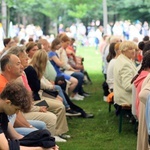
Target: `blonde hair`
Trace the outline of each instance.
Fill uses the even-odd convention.
[[[124,52],[128,50],[134,49],[137,50],[138,48],[136,44],[134,42],[130,41],[124,41],[120,44],[119,49],[123,52]]]
[[[115,48],[115,52],[117,52],[119,49],[120,51],[119,47],[121,43],[122,42],[117,42],[115,45],[114,50]]]
[[[39,79],[41,79],[45,71],[47,62],[48,61],[48,57],[46,51],[42,49],[37,51],[36,51],[32,59],[31,60],[30,64],[31,64],[36,71],[37,74]]]
[[[111,43],[116,43],[121,41],[120,37],[118,36],[113,36],[115,35],[111,36],[109,40],[111,45]]]
[[[39,39],[38,43],[42,44],[43,45],[48,42],[46,39]]]

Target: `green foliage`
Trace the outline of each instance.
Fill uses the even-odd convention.
[[[99,20],[103,23],[103,0],[49,0],[5,0],[7,4],[10,9],[10,20],[14,22],[14,23],[18,23],[17,21],[18,15],[21,19],[23,15],[24,16],[28,16],[27,21],[33,20],[31,21],[35,24],[42,24],[44,18],[48,18],[49,22],[46,22],[49,24],[50,20],[53,24],[54,21],[58,26],[58,24],[63,23],[65,27],[70,26],[72,22],[77,22],[75,21],[80,20],[82,22],[87,26],[92,20]],[[139,20],[143,22],[144,20],[150,21],[149,12],[150,14],[150,5],[149,0],[135,0],[122,0],[116,0],[118,1],[111,0],[107,0],[108,17],[108,21],[110,22],[114,22],[117,20],[130,20],[132,21]]]
[[[68,15],[72,16],[73,17],[81,19],[81,18],[85,17],[86,13],[88,9],[87,4],[78,4],[80,5],[76,5],[74,11],[72,10],[68,11]]]
[[[81,0],[79,4],[78,0],[74,0],[76,1],[72,1],[74,2],[70,4],[70,9],[68,15],[81,19],[81,20],[85,18],[89,18],[96,14],[98,15],[96,16],[98,16],[101,4],[101,0],[97,0],[93,1],[89,0]],[[94,16],[93,20],[95,18]]]
[[[138,20],[142,21],[142,22],[146,20],[149,21],[150,21],[150,19],[148,15],[148,14],[150,10],[149,8],[150,4],[148,1],[149,0],[136,0],[136,3],[135,0],[127,0],[121,1],[123,0],[118,0],[114,2],[114,0],[107,0],[108,9],[108,13],[110,18],[114,18],[114,15],[116,20],[110,20],[108,21],[113,21],[113,22],[117,20],[129,20],[133,21]],[[146,13],[147,11],[147,15]]]
[[[24,10],[23,11],[30,8],[37,3],[36,2],[35,0],[6,0],[6,2],[9,8],[13,7],[19,10],[20,9]]]
[[[67,17],[71,19],[75,18],[83,20],[94,20],[98,19],[102,20],[103,11],[102,4],[102,0],[93,0],[95,1],[87,0],[49,0],[51,1],[45,0],[6,0],[6,4],[7,3],[9,8],[13,7],[16,13],[20,13],[20,15],[30,15],[34,16],[36,13],[45,15],[46,16],[51,18],[51,20],[57,20],[60,15],[65,23]],[[119,18],[117,18],[118,20],[122,18],[129,19],[141,19],[139,18],[138,18],[142,13],[143,17],[141,17],[149,20],[149,18],[147,15],[145,16],[146,11],[148,14],[150,11],[149,7],[150,3],[146,0],[136,0],[136,4],[134,0],[123,0],[125,1],[119,0],[115,1],[113,0],[107,0],[108,10],[108,15],[112,16],[117,14]]]

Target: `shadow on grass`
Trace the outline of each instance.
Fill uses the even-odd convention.
[[[118,117],[115,116],[115,114],[113,106],[112,105],[112,110],[109,114],[108,109],[108,105],[107,103],[103,101],[103,95],[102,86],[101,86],[104,79],[102,73],[101,69],[102,67],[101,57],[94,52],[94,48],[83,47],[78,49],[78,55],[83,56],[85,59],[84,63],[85,67],[85,68],[88,72],[92,80],[93,84],[85,85],[84,87],[85,91],[92,93],[90,97],[84,99],[86,100],[82,101],[74,101],[77,105],[83,108],[86,112],[90,112],[94,114],[96,116],[92,119],[85,119],[77,117],[78,118],[75,117],[71,119],[68,118],[69,131],[68,133],[73,137],[70,139],[65,143],[58,143],[59,147],[60,145],[60,150],[135,150],[136,148],[136,138],[137,138],[134,132],[134,128],[132,124],[131,125],[127,119],[128,118],[123,119],[122,133],[120,135],[118,132]]]

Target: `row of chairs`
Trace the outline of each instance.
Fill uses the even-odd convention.
[[[131,110],[131,106],[127,105],[121,105],[123,106],[118,106],[118,110],[119,109],[117,113],[118,119],[119,117],[118,131],[120,134],[122,131],[123,117],[126,115],[132,116]],[[108,102],[108,112],[111,112],[111,108],[113,104],[114,105],[113,99],[112,101]],[[134,123],[134,132],[137,133],[138,122],[135,118]]]

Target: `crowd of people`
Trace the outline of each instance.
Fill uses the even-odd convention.
[[[97,48],[98,50],[98,46],[101,42],[104,34],[104,28],[100,21],[95,21],[97,22],[92,21],[87,27],[82,23],[75,23],[70,26],[71,27],[64,28],[63,24],[62,23],[59,27],[59,32],[66,32],[68,36],[74,37],[75,38],[84,46],[94,46],[96,50]],[[148,22],[146,21],[143,23],[138,20],[134,22],[132,22],[129,20],[125,20],[123,21],[117,21],[113,23],[108,23],[107,26],[107,35],[111,36],[112,35],[120,36],[122,38],[120,39],[131,40],[131,41],[134,40],[141,41],[144,36],[150,36],[150,30]]]
[[[44,35],[44,34],[41,27],[40,26],[36,26],[33,24],[29,24],[25,26],[21,24],[10,25],[9,30],[9,37],[13,38],[17,36],[20,40],[28,41],[29,38],[33,38],[34,40],[35,41],[39,39],[39,37],[45,38],[51,43],[55,37],[56,32],[61,33],[65,32],[66,33],[68,37],[73,38],[83,46],[94,46],[97,51],[98,47],[98,46],[101,42],[103,37],[104,32],[104,28],[102,24],[98,19],[97,21],[93,21],[86,26],[81,22],[72,23],[71,25],[66,26],[63,24],[59,24],[58,31],[51,31],[51,35]],[[147,21],[143,22],[143,23],[138,20],[134,22],[132,22],[129,20],[125,20],[119,21],[119,20],[113,23],[111,22],[107,24],[107,35],[116,35],[126,40],[133,40],[141,41],[144,36],[150,36],[150,32],[149,25]],[[0,40],[5,37],[5,35],[1,33],[0,38]],[[0,27],[0,32],[2,32],[1,29]]]
[[[92,118],[95,116],[91,113],[88,113],[72,101],[76,100],[80,101],[91,95],[83,89],[83,84],[91,84],[92,82],[84,66],[84,58],[76,56],[76,51],[74,45],[75,39],[67,37],[66,33],[61,33],[56,36],[51,43],[45,38],[40,37],[37,41],[33,37],[29,37],[27,41],[22,42],[17,35],[13,38],[7,38],[3,39],[4,47],[1,52],[0,63],[1,67],[0,82],[0,91],[1,95],[0,103],[4,104],[0,110],[0,139],[1,137],[0,150],[4,147],[8,147],[13,150],[17,150],[18,146],[22,149],[34,149],[34,147],[30,148],[32,145],[40,149],[46,149],[55,150],[59,149],[55,142],[67,142],[67,139],[72,137],[66,133],[69,131],[67,120],[67,116],[72,117]],[[25,140],[30,140],[34,135],[40,135],[39,139],[38,138],[32,143],[25,142]],[[49,142],[49,144],[40,144],[45,142]],[[5,97],[2,96],[5,91]],[[7,90],[8,87],[11,90]],[[44,137],[46,133],[46,139]],[[12,89],[14,85],[14,89]]]
[[[19,29],[18,26],[14,26],[13,38],[3,38],[3,47],[0,51],[0,64],[1,68],[0,81],[0,91],[1,95],[0,100],[0,108],[0,139],[1,137],[0,150],[4,147],[9,147],[13,150],[18,148],[25,149],[34,149],[34,147],[30,148],[30,146],[34,146],[39,149],[46,149],[55,150],[59,149],[55,142],[67,142],[67,139],[71,137],[67,133],[69,129],[66,117],[69,116],[74,117],[91,118],[95,117],[92,113],[88,113],[79,106],[74,103],[73,100],[81,101],[91,95],[83,89],[83,84],[92,84],[92,81],[84,65],[84,58],[76,55],[76,50],[75,41],[80,41],[82,46],[88,45],[93,47],[94,45],[97,50],[99,47],[103,62],[103,72],[105,80],[103,84],[104,94],[104,100],[108,99],[109,94],[113,94],[113,99],[116,110],[116,115],[118,115],[122,106],[132,106],[132,115],[138,122],[138,127],[137,150],[148,150],[149,145],[148,140],[148,133],[146,125],[146,119],[145,114],[146,108],[146,104],[149,94],[149,73],[150,67],[149,62],[150,58],[150,54],[148,50],[150,50],[149,30],[147,21],[142,26],[140,22],[138,22],[134,25],[127,21],[123,22],[116,22],[113,27],[108,26],[108,34],[104,35],[102,26],[96,27],[91,27],[86,30],[84,24],[80,23],[78,27],[74,24],[64,30],[63,25],[59,25],[59,34],[56,36],[44,36],[40,27],[35,27],[34,25],[30,25],[25,28],[23,27]],[[45,132],[47,137],[49,140],[43,138],[46,142],[50,141],[47,147],[39,142],[31,143],[30,144],[25,142],[26,138],[29,139],[34,135],[38,134],[42,137]],[[131,29],[135,29],[134,30],[134,34],[130,34],[133,32]],[[36,141],[40,139],[35,139]]]
[[[104,101],[113,102],[116,110],[116,116],[121,112],[122,107],[126,106],[131,108],[131,115],[130,113],[131,120],[129,121],[134,121],[138,122],[137,141],[137,150],[149,150],[149,126],[148,117],[150,117],[148,113],[149,106],[147,102],[149,98],[150,91],[149,84],[150,60],[150,43],[149,36],[146,35],[143,39],[139,42],[132,40],[125,40],[120,38],[120,36],[106,36],[102,44],[101,51],[103,62],[103,72],[105,79],[103,84],[104,96]],[[146,117],[146,111],[147,113],[147,120]],[[111,101],[110,100],[111,97]]]

